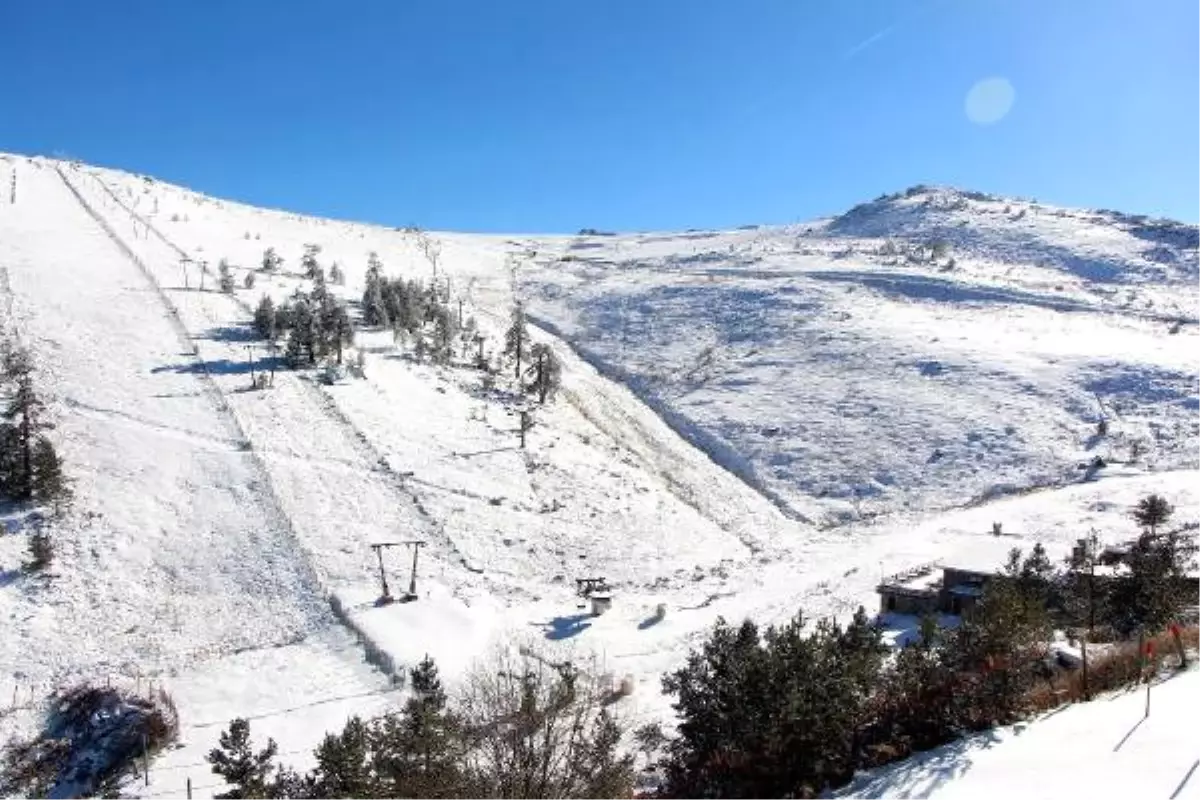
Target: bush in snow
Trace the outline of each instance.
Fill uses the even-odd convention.
[[[219,263],[218,267],[220,291],[227,294],[233,294],[235,286],[232,271],[227,259],[222,258]]]
[[[275,251],[273,247],[269,247],[263,252],[262,263],[262,271],[269,273],[273,273],[282,265],[283,259]]]
[[[118,779],[146,754],[155,754],[177,738],[179,726],[178,715],[171,696],[161,691],[148,698],[117,689],[83,684],[50,697],[51,708],[41,734],[32,740],[14,742],[5,748],[0,777],[0,793],[28,796],[88,796],[115,791]]]
[[[49,567],[53,560],[54,550],[52,541],[48,533],[40,527],[30,537],[28,548],[29,560],[24,563],[23,567],[26,572],[31,573],[39,572]]]

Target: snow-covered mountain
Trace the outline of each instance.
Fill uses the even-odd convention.
[[[683,434],[796,517],[824,526],[870,514],[952,507],[1022,489],[1071,483],[1095,456],[1161,470],[1195,465],[1197,228],[1178,223],[1062,209],[954,190],[917,188],[812,224],[725,232],[576,238],[562,250],[539,255],[522,283],[535,313],[603,368],[625,380]],[[1096,434],[1101,419],[1111,422],[1106,436]]]
[[[304,749],[353,711],[368,713],[390,700],[390,673],[431,652],[451,678],[497,639],[529,637],[550,649],[598,651],[614,676],[633,675],[638,690],[622,703],[633,719],[669,713],[658,682],[718,616],[773,621],[796,613],[841,615],[872,602],[878,573],[937,558],[1000,562],[1007,548],[1043,541],[1062,550],[1086,524],[1113,538],[1129,531],[1125,510],[1142,494],[1160,490],[1187,516],[1197,511],[1196,227],[1100,212],[1066,210],[946,189],[914,189],[811,224],[729,231],[583,236],[496,236],[419,232],[311,218],[219,200],[142,176],[48,159],[0,155],[0,186],[16,175],[17,203],[0,202],[0,324],[32,348],[76,495],[75,509],[55,534],[59,552],[49,580],[21,576],[29,511],[7,508],[0,543],[0,706],[43,696],[51,686],[81,677],[167,683],[181,709],[186,747],[165,757],[153,791],[174,793],[229,717],[249,714],[288,751]],[[429,242],[440,250],[435,268],[497,355],[513,304],[521,301],[564,364],[563,390],[535,419],[526,450],[517,446],[518,400],[501,377],[490,391],[472,367],[420,364],[385,331],[358,331],[366,376],[323,385],[315,372],[278,372],[273,389],[250,390],[251,371],[266,368],[267,354],[248,323],[262,293],[281,300],[309,283],[298,270],[304,245],[319,244],[322,265],[338,263],[346,282],[330,286],[357,314],[369,252],[377,252],[387,275],[429,279]],[[379,567],[370,543],[421,539],[417,602],[375,608]],[[591,618],[575,595],[575,578],[604,575],[615,587],[613,611]],[[384,555],[392,590],[407,588],[409,551],[400,545]],[[235,292],[215,291],[216,263],[233,264]],[[256,272],[269,246],[286,260],[277,274]],[[30,722],[22,711],[0,716],[0,736]]]

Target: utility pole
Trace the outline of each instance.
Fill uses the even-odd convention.
[[[378,601],[379,604],[390,603],[392,600],[386,578],[382,557],[382,552],[385,547],[393,546],[396,543],[381,543],[377,544],[372,544],[371,548],[376,552],[378,560],[382,594]]]
[[[180,263],[184,281],[185,289],[190,289],[188,274],[188,265],[191,261],[187,256],[183,256]]]
[[[416,575],[418,556],[421,547],[425,546],[427,542],[416,540],[405,542],[413,548],[413,556],[412,569],[409,589],[408,593],[411,599],[417,599],[416,588]]]
[[[520,445],[521,449],[525,449],[526,445],[526,433],[532,428],[533,424],[530,418],[528,410],[522,409],[520,412],[520,423],[519,427]]]
[[[253,356],[253,351],[254,345],[252,344],[245,345],[247,353],[247,358],[251,376],[251,388],[255,388],[257,386],[257,382],[255,378],[255,374]]]
[[[275,373],[275,369],[277,357],[277,346],[273,339],[268,341],[268,346],[270,357],[269,361],[270,375],[269,385],[273,388]]]
[[[207,263],[204,259],[199,262],[200,270],[200,291],[204,291],[204,287],[205,275],[207,271]]]
[[[388,586],[382,557],[382,553],[385,548],[406,545],[413,548],[413,558],[411,570],[409,589],[403,600],[412,601],[417,599],[416,588],[416,575],[419,549],[427,544],[424,540],[405,540],[407,541],[384,542],[376,543],[369,546],[376,552],[379,567],[381,587],[381,595],[377,602],[378,606],[394,602]]]

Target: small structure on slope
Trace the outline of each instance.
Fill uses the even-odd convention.
[[[939,612],[958,615],[969,611],[982,595],[986,583],[997,575],[996,571],[983,571],[957,567],[946,567],[930,562],[884,578],[876,588],[881,597],[880,613],[892,613],[922,615]]]

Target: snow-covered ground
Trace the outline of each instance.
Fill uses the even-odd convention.
[[[377,252],[387,274],[428,278],[434,270],[422,249],[423,234],[268,211],[203,196],[136,175],[38,158],[0,160],[18,175],[18,204],[0,206],[0,290],[5,324],[33,346],[77,496],[76,512],[60,535],[55,577],[44,583],[18,575],[26,538],[16,513],[0,539],[0,702],[83,676],[164,680],[180,704],[186,743],[162,764],[192,764],[215,743],[220,727],[198,723],[260,714],[283,750],[304,750],[351,712],[372,713],[390,699],[388,676],[363,662],[401,671],[428,651],[451,681],[498,640],[529,640],[560,653],[594,650],[613,676],[632,675],[638,689],[620,705],[631,720],[670,717],[660,674],[678,665],[718,616],[780,621],[803,609],[810,617],[874,608],[879,576],[927,561],[997,565],[1010,547],[1046,542],[1054,557],[1093,526],[1109,540],[1132,533],[1127,508],[1151,490],[1165,494],[1187,519],[1200,511],[1194,443],[1197,420],[1194,229],[932,193],[888,200],[836,220],[788,228],[613,237],[511,237],[428,233],[441,248],[437,269],[496,352],[516,298],[524,301],[564,363],[564,384],[557,401],[536,413],[527,449],[517,447],[517,402],[483,388],[477,371],[416,363],[393,344],[390,333],[360,330],[367,376],[325,387],[312,373],[280,371],[271,390],[249,390],[251,365],[265,366],[263,345],[249,329],[252,307],[265,292],[278,301],[309,284],[297,271],[306,243],[322,246],[321,264],[338,263],[354,314],[370,252]],[[377,607],[378,565],[370,544],[420,538],[419,602]],[[898,241],[947,238],[957,265],[895,264],[874,238],[879,217]],[[575,578],[604,575],[615,587],[614,609],[592,618],[575,595]],[[403,545],[386,552],[392,591],[407,589],[410,552]],[[241,282],[272,246],[286,261],[277,275]],[[237,291],[216,292],[216,262],[232,263]],[[1167,239],[1146,259],[1131,228]],[[0,715],[0,737],[29,725],[30,715]],[[1142,451],[1133,462],[1078,469],[1095,455],[1126,462],[1134,441]],[[1110,422],[1107,436],[1097,435],[1100,405]]]
[[[1089,703],[1062,707],[1035,720],[975,735],[863,775],[831,796],[838,797],[911,798],[1020,798],[1056,800],[1069,796],[1180,799],[1200,797],[1200,755],[1195,734],[1195,713],[1200,704],[1200,673],[1193,669],[1156,684],[1150,689],[1150,715],[1146,716],[1146,689],[1141,687],[1098,698]]]

